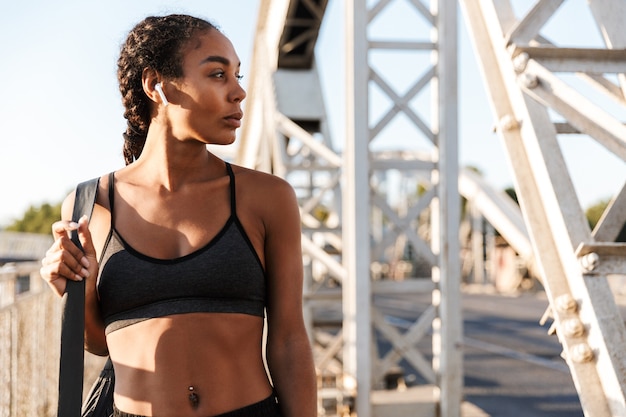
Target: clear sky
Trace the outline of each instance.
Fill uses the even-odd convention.
[[[249,68],[259,0],[185,0],[171,1],[149,0],[67,0],[56,2],[41,0],[23,0],[5,4],[0,15],[0,198],[0,227],[21,216],[28,207],[46,202],[57,203],[79,182],[117,169],[123,165],[121,150],[125,122],[115,75],[118,50],[128,31],[142,18],[152,14],[187,13],[207,18],[217,23],[232,41],[241,59],[243,76],[254,70]],[[499,140],[492,130],[493,120],[463,23],[460,15],[459,118],[460,164],[478,167],[492,184],[500,189],[511,186],[512,178]],[[567,140],[566,157],[582,203],[586,206],[615,193],[626,177],[625,164],[584,137],[574,136]],[[317,53],[332,133],[337,141],[343,130],[342,85],[343,79],[343,25],[343,1],[330,0],[319,41]],[[560,45],[594,46],[599,43],[597,30],[587,14],[586,1],[568,0],[543,33]],[[402,18],[406,4],[398,9],[396,18]],[[534,2],[515,0],[524,7]],[[382,20],[377,30],[387,30]]]

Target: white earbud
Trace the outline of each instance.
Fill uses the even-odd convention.
[[[155,89],[159,95],[162,101],[164,106],[167,106],[169,103],[163,91],[161,83],[157,83],[155,86]]]

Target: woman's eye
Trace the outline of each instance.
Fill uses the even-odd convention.
[[[215,78],[222,79],[226,78],[226,72],[220,71],[221,72],[212,73],[210,76],[210,77]],[[243,79],[243,75],[237,74],[234,75],[234,76],[237,81],[239,82]]]

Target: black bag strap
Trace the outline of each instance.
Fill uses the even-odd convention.
[[[58,410],[57,417],[81,417],[83,384],[84,360],[84,333],[85,281],[72,281],[68,280],[63,298],[63,308],[61,334]],[[76,222],[84,215],[91,217],[97,193],[99,178],[95,178],[81,183],[77,186],[72,218]],[[71,236],[72,241],[82,250],[82,246],[79,241],[77,231],[72,231]]]

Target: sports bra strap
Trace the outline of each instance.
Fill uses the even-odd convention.
[[[235,177],[230,163],[226,162],[225,162],[228,174],[230,178],[230,190],[231,210],[231,214],[236,217],[236,208],[235,187]]]
[[[109,175],[108,194],[110,210],[111,224],[111,228],[113,228],[114,222],[114,180],[115,180],[114,176],[114,172],[110,172]]]

